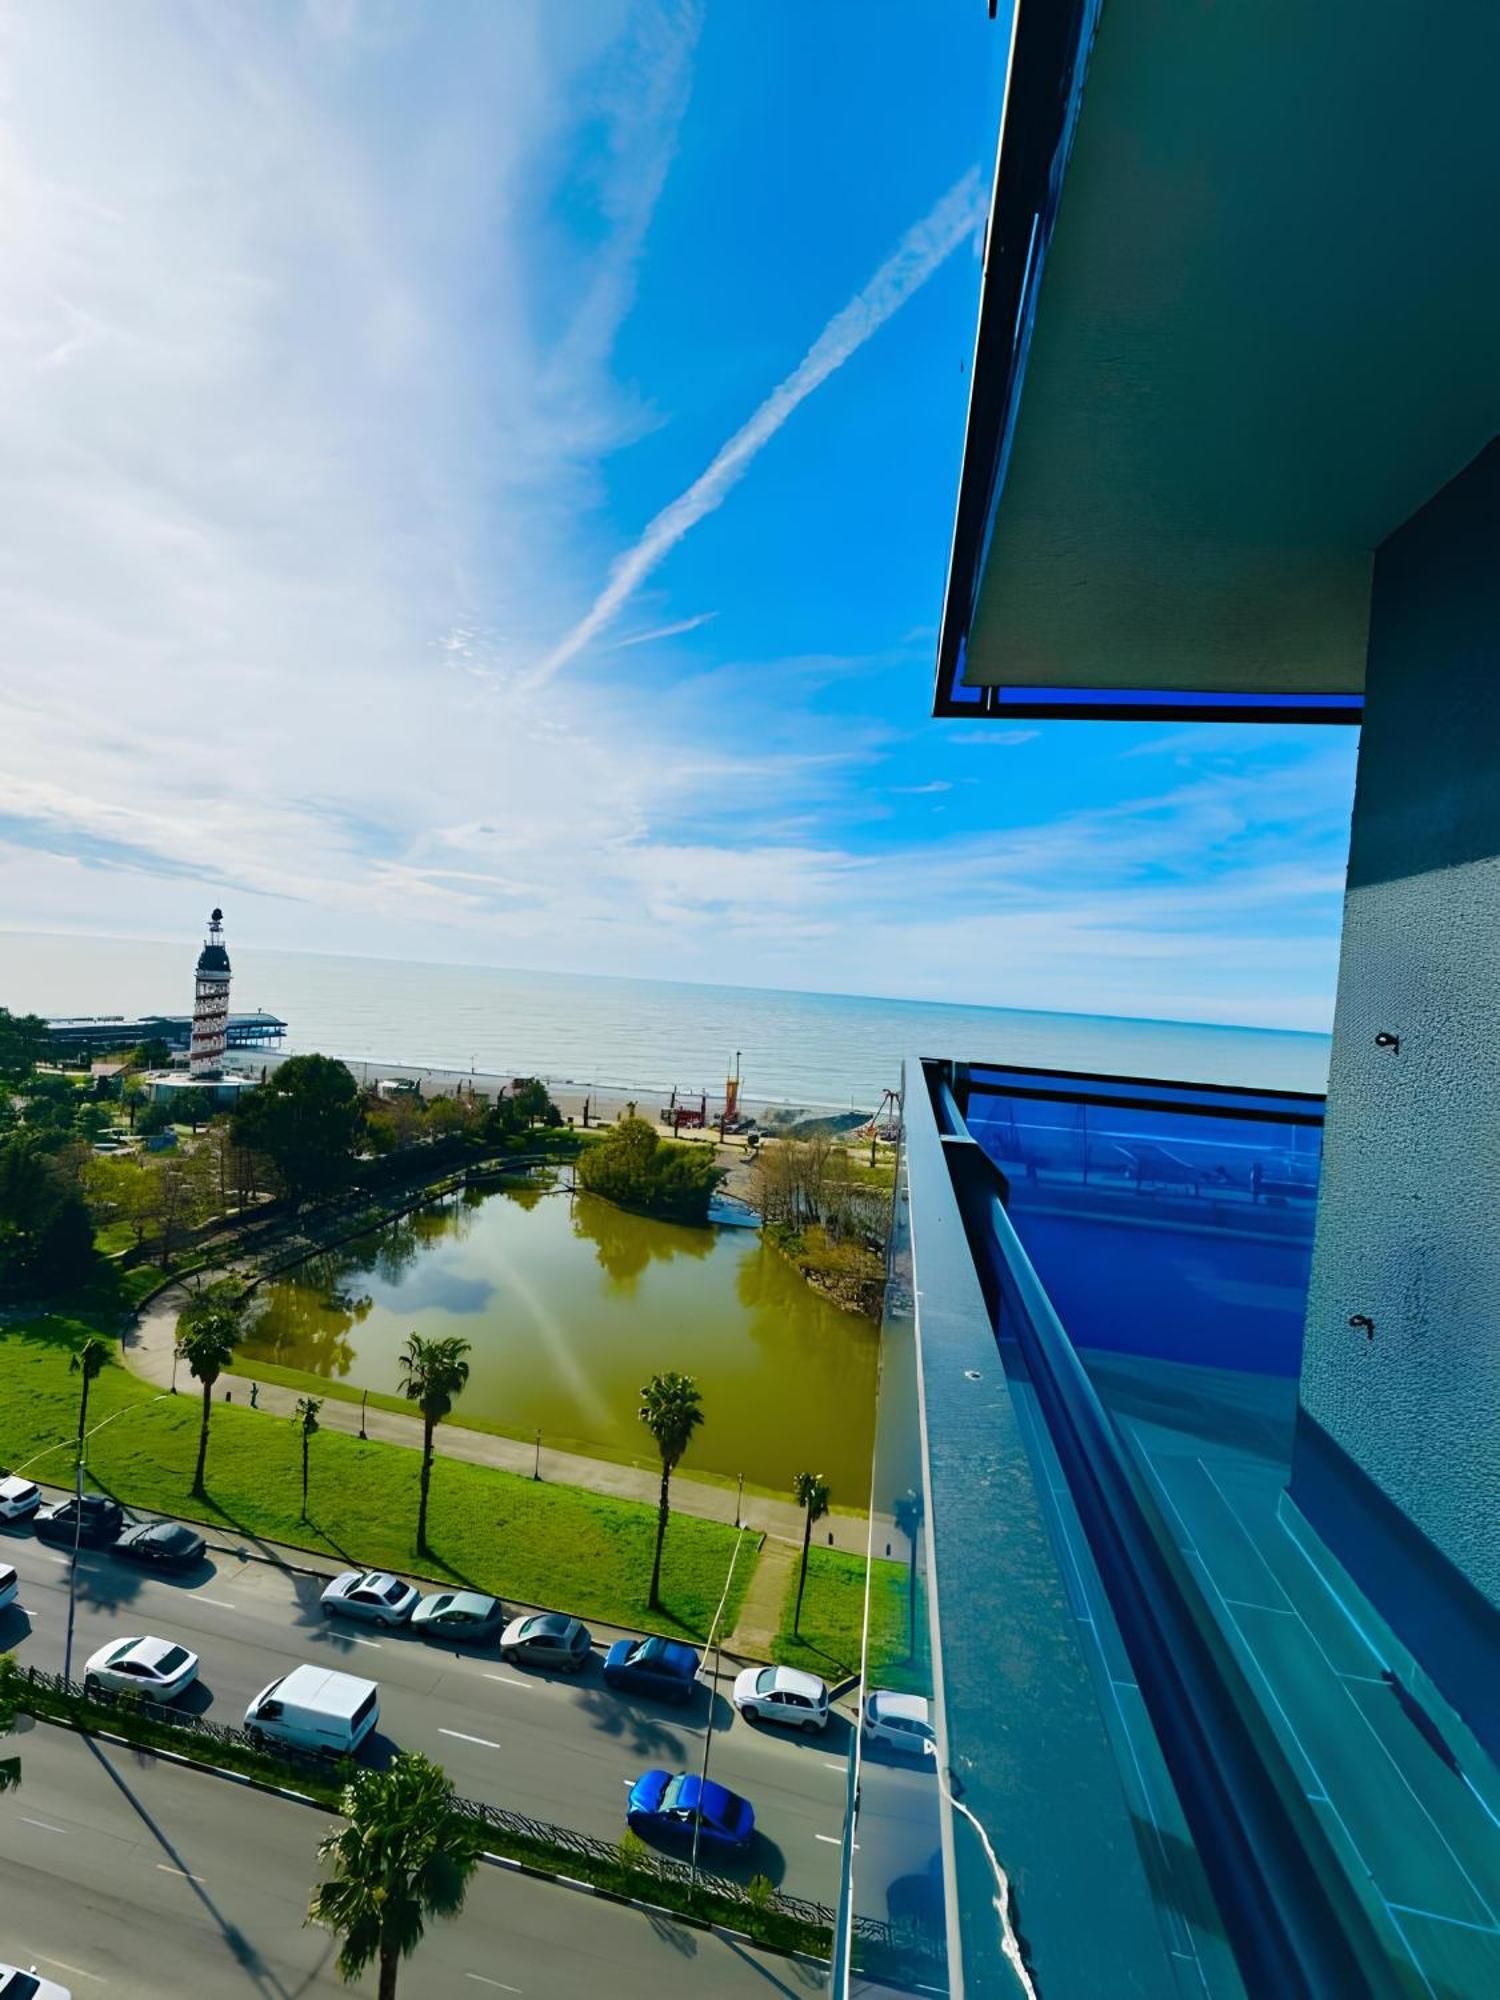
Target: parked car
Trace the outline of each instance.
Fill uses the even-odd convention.
[[[389,1573],[349,1571],[334,1578],[322,1592],[321,1603],[325,1616],[339,1615],[388,1627],[407,1622],[419,1601],[419,1594],[415,1588]]]
[[[115,1692],[140,1694],[155,1702],[168,1703],[180,1697],[198,1676],[199,1656],[178,1643],[147,1635],[113,1640],[93,1654],[87,1661],[84,1678],[86,1691],[103,1689]]]
[[[692,1700],[701,1661],[698,1652],[687,1644],[658,1637],[639,1640],[620,1639],[609,1648],[602,1667],[603,1680],[612,1688],[680,1703]]]
[[[656,1768],[643,1773],[629,1789],[627,1823],[639,1836],[690,1849],[697,1828],[700,1849],[733,1854],[744,1853],[754,1837],[754,1814],[750,1802],[712,1780],[705,1781],[695,1774],[672,1774]]]
[[[70,1990],[51,1980],[10,1964],[0,1963],[0,2000],[72,2000]]]
[[[19,1579],[17,1570],[12,1566],[0,1564],[0,1609],[6,1608],[16,1600],[19,1588]]]
[[[42,1540],[72,1546],[76,1536],[81,1546],[92,1548],[106,1548],[114,1543],[124,1524],[123,1510],[117,1502],[104,1496],[88,1494],[79,1499],[69,1498],[48,1504],[37,1511],[34,1521],[35,1531]],[[79,1508],[83,1516],[79,1524]]]
[[[34,1482],[12,1474],[0,1480],[0,1525],[11,1525],[23,1522],[35,1514],[41,1503],[41,1488]]]
[[[501,1638],[501,1656],[513,1665],[548,1666],[572,1673],[580,1672],[588,1661],[592,1636],[579,1619],[556,1613],[535,1613],[512,1620],[506,1627]]]
[[[825,1729],[829,1718],[829,1689],[818,1676],[785,1666],[769,1666],[761,1669],[747,1668],[736,1679],[733,1696],[737,1710],[743,1718],[772,1722],[814,1733]]]
[[[158,1567],[184,1569],[196,1565],[204,1555],[206,1543],[203,1537],[183,1524],[167,1522],[133,1524],[123,1532],[114,1546],[116,1556]]]
[[[379,1721],[378,1686],[374,1682],[320,1666],[302,1664],[261,1690],[246,1709],[244,1721],[247,1734],[256,1745],[272,1741],[338,1758],[352,1755]]]
[[[866,1741],[913,1756],[930,1757],[935,1756],[935,1737],[931,1722],[930,1704],[925,1696],[883,1690],[871,1690],[862,1703],[861,1726]]]
[[[411,1615],[412,1630],[423,1637],[448,1643],[483,1644],[495,1637],[504,1621],[504,1607],[497,1598],[482,1593],[443,1591],[423,1597]]]

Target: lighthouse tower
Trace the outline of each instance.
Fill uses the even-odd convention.
[[[223,942],[222,910],[216,907],[211,913],[207,937],[197,962],[189,1063],[191,1077],[212,1080],[220,1077],[226,1044],[231,968],[228,954]]]

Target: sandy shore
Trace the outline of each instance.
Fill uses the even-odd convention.
[[[639,1114],[656,1124],[670,1093],[647,1086],[616,1085],[569,1078],[543,1078],[563,1115],[581,1124],[586,1100],[591,1122],[610,1122],[625,1113],[633,1101]],[[502,1073],[470,1069],[462,1070],[396,1062],[344,1058],[361,1085],[385,1080],[418,1082],[425,1096],[473,1091],[477,1096],[492,1099],[525,1071]],[[850,1106],[825,1102],[787,1103],[743,1093],[740,1100],[742,1114],[767,1122],[781,1122],[790,1118],[848,1112]],[[255,1076],[285,1060],[290,1052],[239,1052],[232,1054],[225,1066],[234,1073]],[[711,1123],[722,1108],[723,1096],[710,1093],[706,1107]],[[700,1098],[679,1093],[679,1104],[697,1110]]]

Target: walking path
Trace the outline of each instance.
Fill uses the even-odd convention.
[[[800,1544],[774,1535],[765,1540],[752,1580],[743,1601],[736,1626],[725,1640],[725,1650],[745,1657],[769,1659],[781,1625],[781,1610],[800,1556]]]
[[[153,1298],[123,1335],[124,1359],[131,1370],[162,1388],[171,1387],[177,1318],[191,1294],[175,1285]],[[539,1470],[542,1479],[599,1493],[656,1504],[660,1476],[653,1470],[542,1446]],[[538,1464],[535,1444],[469,1429],[449,1421],[437,1427],[436,1444],[439,1455],[531,1476]],[[677,1473],[671,1483],[673,1510],[733,1525],[736,1515],[736,1492]],[[746,1494],[740,1508],[740,1522],[773,1537],[801,1544],[802,1512],[793,1502]],[[363,1418],[366,1436],[411,1449],[421,1449],[422,1425],[418,1417],[370,1407]],[[863,1555],[867,1545],[866,1517],[830,1513],[814,1530],[820,1545]],[[325,1428],[357,1433],[361,1427],[361,1405],[328,1396],[318,1418]],[[256,1408],[269,1416],[293,1416],[299,1391],[279,1385],[261,1383]],[[240,1375],[220,1379],[239,1401],[248,1403],[250,1382]],[[891,1523],[883,1528],[884,1541],[901,1541],[898,1557],[905,1560],[905,1544]],[[762,1572],[776,1543],[771,1542],[762,1557]],[[183,1369],[185,1387],[198,1391]]]

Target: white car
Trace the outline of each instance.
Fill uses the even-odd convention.
[[[936,1750],[930,1703],[925,1696],[883,1690],[871,1690],[862,1703],[861,1726],[866,1741],[913,1756],[932,1758]]]
[[[4,1609],[13,1603],[17,1598],[19,1586],[18,1571],[12,1566],[0,1564],[0,1609]]]
[[[0,1480],[0,1525],[16,1524],[33,1516],[41,1503],[41,1490],[35,1482],[11,1474]]]
[[[55,1982],[10,1964],[0,1963],[0,2000],[72,2000],[70,1990]]]
[[[350,1571],[335,1577],[322,1592],[321,1603],[325,1615],[340,1615],[384,1626],[393,1626],[407,1622],[420,1599],[418,1590],[389,1573]]]
[[[741,1717],[777,1723],[812,1733],[826,1728],[829,1717],[829,1689],[818,1676],[785,1666],[772,1666],[744,1669],[735,1680],[733,1699]]]
[[[90,1691],[101,1688],[116,1692],[137,1692],[155,1702],[167,1703],[179,1698],[198,1676],[199,1658],[194,1652],[172,1641],[146,1635],[112,1641],[90,1657],[85,1668],[85,1688]]]

